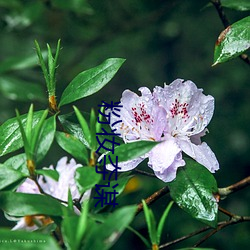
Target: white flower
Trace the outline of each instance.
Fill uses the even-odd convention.
[[[77,199],[81,196],[77,188],[76,183],[74,179],[75,172],[77,168],[83,166],[76,163],[74,159],[71,159],[68,164],[67,157],[64,157],[59,160],[55,169],[52,165],[48,168],[43,168],[46,169],[56,170],[59,174],[59,178],[57,182],[55,180],[46,176],[40,176],[38,179],[38,183],[45,193],[50,195],[56,198],[67,202],[68,198],[68,190],[70,190],[73,199]],[[16,226],[12,230],[20,230],[35,231],[39,227],[35,224],[45,225],[52,222],[49,217],[41,216],[25,216],[19,220]],[[15,190],[18,192],[24,193],[41,194],[35,182],[28,178]],[[90,191],[86,191],[80,202],[90,197]],[[36,224],[33,222],[36,221]]]
[[[205,135],[206,128],[212,117],[214,109],[214,98],[209,95],[207,96],[202,93],[202,89],[198,89],[193,82],[177,79],[169,85],[165,85],[164,88],[156,86],[151,94],[149,89],[144,87],[139,89],[143,96],[139,96],[129,90],[125,90],[122,95],[121,102],[122,107],[120,113],[120,118],[111,113],[111,125],[114,124],[113,129],[117,129],[116,132],[120,133],[125,143],[129,143],[133,141],[144,140],[163,141],[153,148],[150,152],[145,155],[130,161],[118,163],[121,168],[121,171],[127,171],[133,169],[146,158],[149,158],[148,166],[153,169],[157,177],[166,182],[172,181],[176,176],[177,168],[185,165],[185,161],[182,158],[182,151],[204,166],[213,173],[214,171],[219,169],[219,164],[214,154],[206,143],[201,141],[201,136]],[[113,170],[112,165],[107,165],[108,170]]]

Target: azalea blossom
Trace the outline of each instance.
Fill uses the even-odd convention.
[[[70,159],[69,163],[67,157],[64,157],[59,160],[55,169],[52,165],[48,168],[43,168],[46,169],[55,170],[59,173],[59,177],[57,181],[49,177],[45,176],[40,176],[38,179],[38,183],[45,193],[63,201],[67,202],[68,198],[68,190],[70,190],[73,199],[77,199],[81,196],[77,188],[76,183],[74,179],[75,172],[77,168],[83,166],[76,163],[74,159]],[[53,221],[49,217],[41,216],[25,216],[20,219],[17,224],[12,230],[22,230],[33,231],[38,229],[38,225],[42,226],[50,223]],[[22,193],[41,194],[35,182],[28,178],[15,190]],[[90,196],[90,191],[86,191],[80,202],[82,202]]]
[[[185,165],[185,161],[183,160],[182,151],[204,166],[212,173],[219,169],[219,164],[214,154],[210,148],[205,142],[201,142],[201,137],[205,135],[207,126],[211,119],[214,111],[214,97],[202,94],[203,89],[198,89],[192,81],[185,81],[181,79],[177,79],[169,85],[162,87],[156,86],[152,93],[148,88],[144,87],[140,88],[141,96],[129,90],[125,90],[122,95],[121,102],[122,107],[120,113],[120,118],[111,113],[110,123],[113,129],[116,129],[116,133],[120,133],[125,143],[142,140],[149,140],[162,142],[157,145],[148,153],[138,158],[128,161],[119,163],[120,171],[127,171],[133,169],[146,158],[149,158],[148,165],[154,172],[157,177],[165,182],[169,182],[175,179],[176,175],[177,169]],[[107,169],[113,170],[112,166],[108,164]]]

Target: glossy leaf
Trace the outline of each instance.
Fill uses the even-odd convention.
[[[22,147],[23,143],[20,131],[18,122],[16,117],[8,120],[0,126],[0,156],[2,156],[6,154],[14,151]],[[37,111],[39,112],[34,112],[33,121],[33,127],[37,124],[42,115],[44,111]],[[25,124],[27,116],[27,114],[20,116],[23,125],[24,124]]]
[[[39,162],[45,157],[51,146],[53,142],[55,134],[56,128],[56,117],[54,116],[46,120],[45,121],[42,128],[41,134],[39,140],[37,152],[37,161]]]
[[[216,181],[213,176],[206,168],[194,161],[189,159],[185,159],[186,163],[186,167],[179,168],[176,179],[168,184],[169,186],[171,196],[178,205],[181,208],[195,218],[209,225],[209,226],[216,227],[217,223],[218,205],[213,195],[215,192],[216,194],[218,190]]]
[[[90,145],[84,135],[81,127],[77,121],[77,118],[74,119],[74,116],[72,116],[76,114],[72,113],[71,114],[63,115],[58,116],[59,119],[66,131],[71,134],[75,137],[79,139],[86,147],[90,149]],[[86,117],[85,118],[86,120]]]
[[[98,66],[82,72],[75,77],[69,84],[63,92],[59,106],[61,106],[75,101],[82,98],[86,97],[95,93],[105,86],[114,76],[125,60],[118,58],[112,58],[108,59]]]
[[[22,101],[27,101],[25,102],[32,101],[41,101],[41,102],[46,100],[42,86],[38,84],[28,82],[12,77],[1,76],[0,79],[0,93],[7,98],[11,100]]]
[[[88,153],[86,147],[75,137],[67,133],[61,132],[56,132],[56,139],[61,148],[62,148],[67,152],[71,154],[71,155],[82,163],[84,164],[88,164]]]
[[[78,189],[81,194],[88,190],[89,189],[95,186],[95,184],[98,184],[101,179],[101,175],[97,173],[96,174],[95,167],[81,167],[76,170],[75,178]]]
[[[83,248],[84,250],[95,249],[100,249],[104,250],[108,249],[115,243],[126,228],[130,223],[134,217],[137,207],[135,206],[126,206],[115,211],[107,217],[103,224],[96,224],[92,226],[88,236],[86,240],[86,243]]]
[[[27,168],[26,161],[27,159],[25,153],[17,155],[16,155],[10,158],[4,162],[4,165],[8,166],[10,168],[17,170],[25,175],[29,176],[29,172]]]
[[[113,162],[115,162],[115,157],[118,156],[118,162],[121,162],[131,160],[144,155],[149,152],[152,148],[158,144],[158,142],[150,141],[135,141],[137,142],[126,143],[128,144],[123,144],[119,146],[114,149],[114,154],[111,153],[113,152],[110,152],[106,155],[108,156],[109,154]]]
[[[56,181],[58,181],[59,177],[59,173],[55,170],[49,169],[40,169],[36,170],[36,173],[40,175],[47,176],[45,177],[50,177],[52,179]]]
[[[241,54],[245,51],[250,47],[250,16],[244,18],[228,27],[223,31],[222,32],[219,36],[215,46],[214,57],[214,62],[213,66],[219,63],[225,62]]]
[[[73,106],[75,112],[78,120],[81,126],[83,134],[87,141],[90,146],[91,144],[91,135],[90,130],[88,124],[86,120],[77,107]]]
[[[41,250],[59,250],[61,249],[56,242],[53,237],[47,234],[39,233],[35,232],[17,231],[11,231],[6,229],[0,228],[1,241],[0,245],[0,249],[4,250],[5,249],[18,250],[22,249],[23,250],[28,250],[32,249]]]
[[[62,216],[63,214],[63,210],[67,208],[66,207],[56,200],[48,196],[36,194],[32,194],[12,192],[1,192],[0,195],[0,207],[3,211],[12,216],[16,216],[35,215],[41,214],[53,216]]]
[[[19,171],[16,170],[8,166],[0,164],[0,190],[1,190],[10,185],[20,180],[20,181],[26,177],[26,175],[25,175]]]
[[[232,0],[221,0],[221,3],[223,7],[225,7],[233,9],[240,11],[246,11],[250,10],[250,1],[248,0],[236,0],[238,1]]]

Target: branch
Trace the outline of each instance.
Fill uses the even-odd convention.
[[[245,217],[234,215],[231,220],[218,223],[218,227],[210,232],[199,241],[193,246],[195,247],[199,245],[205,241],[207,239],[217,232],[226,227],[233,224],[238,224],[238,223],[250,221],[250,217],[246,216]],[[189,234],[174,240],[167,243],[163,244],[159,246],[159,249],[162,248],[168,247],[172,245],[176,244],[194,236],[202,233],[212,229],[212,227],[208,226],[207,226]]]
[[[238,191],[250,185],[250,176],[247,177],[236,183],[224,188],[219,188],[218,191],[219,195],[223,198],[224,198],[230,194],[234,192]]]
[[[166,187],[164,187],[157,191],[147,198],[145,200],[146,204],[149,205],[153,203],[158,199],[165,195],[165,194],[169,193],[169,189],[166,185]],[[143,204],[141,203],[139,204],[138,204],[137,208],[136,215],[140,213],[143,209]]]
[[[226,28],[231,25],[230,24],[230,23],[222,7],[220,0],[211,0],[211,2],[215,7],[221,20],[225,29]],[[249,65],[250,65],[250,60],[247,54],[241,54],[239,57],[245,62]]]
[[[230,225],[237,224],[243,222],[245,222],[250,221],[250,217],[248,216],[239,216],[235,215],[231,220],[227,221],[226,221],[219,223],[218,227],[210,232],[206,235],[193,246],[196,247],[203,243],[205,241],[210,237],[219,231],[226,227]]]
[[[156,178],[155,174],[146,172],[141,170],[135,169],[134,168],[134,172],[136,172],[142,175],[143,175]]]

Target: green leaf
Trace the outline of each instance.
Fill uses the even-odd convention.
[[[16,155],[10,158],[4,162],[4,165],[9,167],[10,168],[17,170],[27,176],[29,175],[29,172],[27,168],[26,161],[27,159],[25,153],[21,153],[23,154]]]
[[[82,168],[77,168],[75,176],[76,183],[79,191],[81,194],[88,190],[89,189],[95,186],[95,184],[99,183],[99,182],[101,179],[101,175],[97,173],[96,174],[95,167],[80,167]]]
[[[37,215],[41,214],[53,216],[62,216],[63,214],[63,210],[67,208],[64,206],[59,202],[51,197],[43,195],[12,192],[1,192],[0,195],[0,208],[11,216]]]
[[[91,143],[91,145],[90,143],[91,149],[92,151],[96,151],[97,147],[96,132],[96,121],[97,121],[95,113],[93,108],[91,109],[90,118],[90,134],[91,140],[90,138]]]
[[[143,209],[144,213],[148,229],[149,237],[150,235],[151,244],[157,244],[157,240],[156,227],[156,223],[154,215],[151,209],[149,209],[145,201],[143,200],[142,199]]]
[[[90,130],[88,124],[86,120],[77,107],[73,106],[75,112],[78,120],[81,126],[84,136],[86,139],[89,145],[91,145],[91,135]]]
[[[45,157],[51,146],[53,142],[55,134],[56,128],[56,117],[54,116],[46,120],[45,121],[42,128],[41,134],[39,140],[37,151],[37,161],[39,162]]]
[[[84,144],[81,142],[75,137],[67,133],[61,132],[56,132],[56,139],[61,148],[62,148],[67,152],[71,154],[72,156],[78,160],[83,164],[88,164],[89,160],[88,159],[88,153],[86,148]]]
[[[88,223],[88,202],[84,201],[81,215],[79,216],[73,216],[65,217],[62,223],[62,231],[64,242],[68,249],[76,250],[80,249],[82,239],[86,231]]]
[[[39,250],[59,250],[61,249],[53,238],[49,235],[44,234],[35,232],[19,231],[11,231],[6,229],[0,228],[1,241],[0,245],[0,249],[4,250],[8,249],[15,250],[21,250],[19,249],[26,250],[34,249]]]
[[[96,224],[92,226],[90,231],[86,240],[86,243],[83,248],[84,250],[95,249],[100,249],[105,250],[110,248],[118,239],[125,229],[130,223],[134,217],[137,207],[135,206],[127,206],[119,209],[118,209],[108,216],[108,217],[104,222],[103,224]]]
[[[147,153],[155,146],[160,142],[150,141],[135,141],[137,142],[126,143],[128,144],[123,144],[119,146],[114,149],[114,154],[111,152],[108,153],[107,156],[111,155],[110,156],[113,162],[115,162],[115,159],[117,155],[118,157],[118,162],[121,162],[131,160],[139,157],[142,156]]]
[[[173,201],[171,201],[166,208],[162,216],[158,225],[157,232],[157,244],[160,244],[160,241],[162,232],[166,218],[167,218],[171,208],[173,204]]]
[[[1,190],[10,185],[20,180],[20,181],[26,177],[26,175],[25,175],[19,171],[15,170],[8,166],[0,164],[0,190]]]
[[[194,161],[189,159],[185,159],[186,163],[186,167],[179,168],[176,179],[168,184],[170,190],[170,194],[173,199],[178,205],[181,208],[188,213],[193,217],[197,219],[212,227],[216,227],[217,223],[218,205],[213,195],[215,192],[216,194],[218,190],[216,181],[213,176],[205,167]]]
[[[42,102],[46,100],[42,86],[38,85],[39,84],[32,83],[18,79],[17,79],[13,77],[2,76],[1,78],[0,76],[0,93],[10,100],[21,101],[26,101],[24,102],[31,101],[38,101]]]
[[[71,134],[75,137],[79,139],[86,147],[90,149],[90,145],[84,135],[82,129],[78,123],[77,124],[77,119],[78,118],[74,119],[74,116],[71,115],[75,115],[75,113],[70,113],[72,114],[62,115],[58,116],[58,117],[64,128],[67,132]]]
[[[63,106],[64,105],[75,101],[82,98],[86,97],[95,93],[105,86],[114,76],[125,60],[118,58],[112,58],[108,59],[98,66],[82,72],[75,77],[69,84],[63,92],[59,106]]]
[[[77,250],[77,244],[76,239],[77,227],[79,220],[78,216],[71,216],[69,217],[65,217],[62,223],[62,231],[64,242],[67,248],[67,249],[72,250]]]
[[[241,54],[245,51],[250,47],[250,16],[246,17],[228,27],[220,34],[216,43],[214,53],[214,62],[213,66],[219,63],[225,62],[231,59],[236,57]]]
[[[248,0],[236,0],[238,1],[232,0],[221,0],[221,3],[223,7],[225,7],[233,9],[240,11],[246,11],[250,10],[250,1]]]
[[[16,117],[8,120],[0,126],[0,156],[2,156],[6,154],[14,151],[22,147],[23,143],[20,131],[18,122]],[[33,127],[37,124],[42,115],[44,111],[37,111],[39,112],[34,112],[33,119]],[[27,118],[27,114],[25,114],[20,116],[23,125],[24,124],[25,124]]]
[[[54,180],[57,181],[58,181],[59,177],[59,173],[55,170],[49,169],[40,169],[36,170],[36,172],[37,174],[49,177]]]

